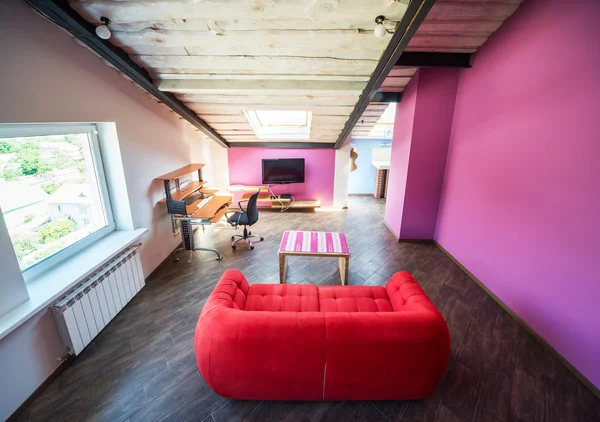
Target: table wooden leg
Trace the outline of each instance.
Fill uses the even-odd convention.
[[[279,268],[280,280],[280,284],[285,284],[286,282],[287,268],[287,255],[279,253]]]
[[[349,261],[348,257],[340,257],[339,260],[339,268],[341,280],[342,285],[347,285],[348,283],[348,269]]]

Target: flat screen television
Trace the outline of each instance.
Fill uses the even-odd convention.
[[[293,158],[289,159],[262,159],[262,184],[279,184],[300,183],[304,183],[305,169],[305,162],[304,158]]]

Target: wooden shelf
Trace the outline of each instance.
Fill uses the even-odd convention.
[[[191,182],[182,189],[171,193],[171,198],[175,200],[182,200],[196,192],[202,188],[207,182],[205,181],[198,182],[198,181]],[[166,202],[166,198],[162,198],[159,202]]]
[[[273,196],[269,194],[259,194],[257,202],[276,202],[280,201],[286,203],[292,201],[288,198],[282,198],[278,195]],[[242,201],[247,200],[249,200],[252,195],[253,194],[244,194],[241,199]]]
[[[222,210],[221,207],[227,212],[227,206],[231,204],[234,195],[228,194],[218,194],[211,197],[209,201],[192,215],[192,218],[215,218],[218,213]],[[225,213],[223,212],[221,216]]]
[[[254,193],[260,189],[261,192],[268,192],[268,186],[243,186],[245,187],[240,190],[242,192],[250,192]]]
[[[319,208],[320,206],[320,201],[318,200],[303,200],[301,201],[296,201],[288,208],[293,209],[304,209]],[[282,209],[281,205],[277,204],[273,204],[270,208],[277,209]]]
[[[229,210],[228,207],[224,207],[220,209],[219,209],[215,215],[214,217],[209,220],[212,223],[217,223],[223,216]]]
[[[204,187],[200,189],[200,193],[204,194],[205,195],[211,195],[216,193],[220,190],[217,188],[208,187]]]
[[[192,173],[204,167],[204,164],[190,164],[186,166],[166,174],[155,178],[155,180],[172,180],[177,179]]]

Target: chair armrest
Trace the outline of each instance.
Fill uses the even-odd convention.
[[[246,211],[242,206],[241,204],[245,202],[246,202],[250,201],[248,199],[246,200],[242,200],[238,201],[238,205],[242,212],[245,212]]]
[[[232,211],[227,211],[225,214],[228,222],[232,225],[239,225],[239,220],[243,214],[244,212],[245,211],[234,210],[230,210]],[[237,214],[237,221],[234,221],[232,220],[233,214]]]

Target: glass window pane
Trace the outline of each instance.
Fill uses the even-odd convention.
[[[268,110],[257,110],[256,114],[262,126],[306,126],[308,123],[308,113],[305,111],[290,111]]]
[[[58,135],[0,138],[0,205],[22,271],[26,270],[93,233],[107,226],[108,222],[94,161],[91,135],[83,133]]]

